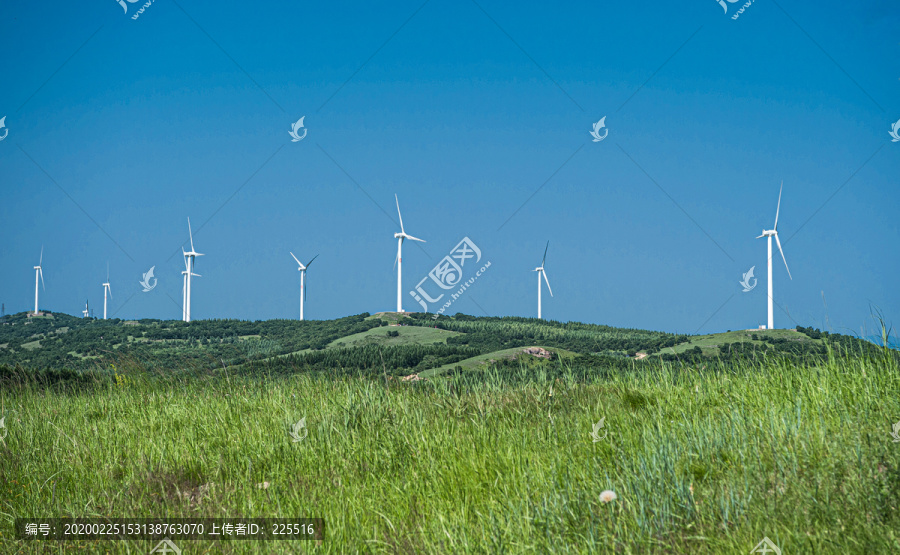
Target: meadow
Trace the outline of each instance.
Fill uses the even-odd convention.
[[[884,348],[841,353],[829,348],[825,355],[798,362],[777,355],[754,361],[707,359],[702,365],[662,361],[600,368],[579,366],[579,358],[505,362],[408,383],[384,373],[275,372],[188,367],[160,369],[127,357],[80,378],[41,382],[22,369],[7,369],[0,395],[7,433],[0,446],[0,551],[7,553],[148,553],[156,541],[41,542],[14,539],[15,517],[324,517],[325,541],[178,541],[185,553],[749,553],[766,536],[785,553],[900,553],[900,443],[892,438],[892,423],[900,419],[900,376],[896,352]],[[295,442],[289,434],[303,417],[309,434]],[[600,499],[606,489],[616,493],[613,502]]]

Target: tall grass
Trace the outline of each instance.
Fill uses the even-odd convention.
[[[188,553],[748,553],[766,535],[786,553],[900,553],[900,446],[890,435],[892,422],[900,420],[900,372],[893,352],[796,365],[774,360],[764,366],[711,364],[699,371],[662,364],[586,378],[584,369],[563,366],[469,373],[428,381],[401,383],[394,379],[301,374],[287,377],[206,375],[188,371],[160,376],[133,362],[110,370],[119,378],[99,381],[92,388],[64,391],[32,383],[0,389],[8,434],[0,448],[0,551],[8,553],[83,552],[147,553],[155,542],[82,542],[71,544],[15,541],[12,526],[15,517],[324,517],[327,526],[325,542],[177,542]],[[309,434],[297,443],[288,434],[293,424],[305,415]],[[596,443],[591,438],[592,425],[603,418],[607,436]],[[598,495],[604,490],[615,490],[618,499],[604,505]]]

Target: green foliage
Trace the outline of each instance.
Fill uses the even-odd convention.
[[[653,349],[657,350],[686,341],[688,336],[658,332],[570,322],[566,323],[527,318],[509,317],[475,317],[458,314],[452,318],[442,317],[436,320],[425,314],[413,314],[410,321],[417,325],[435,326],[444,329],[460,332],[466,335],[448,339],[448,343],[470,345],[486,352],[520,346],[539,345],[561,348],[572,351],[586,353]]]

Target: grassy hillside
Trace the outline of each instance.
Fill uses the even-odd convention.
[[[430,317],[426,315],[381,313],[324,321],[96,321],[59,314],[36,319],[17,314],[0,323],[0,418],[5,422],[0,447],[0,551],[28,554],[77,548],[86,552],[147,553],[156,541],[82,541],[64,546],[13,539],[12,522],[20,516],[323,517],[327,525],[323,543],[175,541],[190,552],[231,553],[618,553],[747,553],[766,535],[786,553],[898,552],[900,452],[890,433],[900,411],[900,355],[854,338],[810,329],[732,332],[698,336],[519,318]],[[308,435],[295,442],[290,434],[303,418]],[[615,491],[616,499],[607,503],[603,490]],[[424,380],[401,380],[412,373]]]
[[[529,350],[545,350],[554,356],[553,361],[558,358],[571,359],[576,354],[562,349],[545,349],[539,345],[498,350],[468,358],[455,363],[446,364],[438,367],[420,372],[419,377],[431,377],[444,374],[453,371],[468,371],[479,370],[484,371],[490,368],[496,363],[502,361],[520,363],[524,365],[539,364],[543,362],[541,356],[525,352]]]
[[[625,363],[661,360],[691,364],[710,358],[763,360],[774,356],[799,361],[824,355],[829,345],[840,353],[870,349],[872,345],[854,338],[810,330],[755,330],[696,336],[588,324],[547,321],[525,318],[478,318],[460,315],[432,320],[431,315],[412,313],[363,314],[330,321],[271,320],[267,321],[208,320],[191,322],[147,320],[134,321],[83,319],[59,313],[31,319],[24,312],[4,318],[0,325],[0,363],[28,368],[65,368],[75,370],[107,370],[130,359],[165,372],[175,369],[210,370],[221,367],[260,368],[273,372],[322,371],[335,367],[348,371],[400,375],[428,371],[431,376],[459,366],[465,369],[478,368],[491,359],[508,360],[505,352],[532,346],[589,358],[581,362],[596,367],[621,367]]]
[[[387,346],[412,345],[430,345],[440,343],[446,344],[447,338],[459,335],[459,333],[441,329],[433,328],[392,325],[388,327],[379,327],[338,339],[329,344],[328,348],[341,347],[357,347],[373,344]],[[392,332],[398,335],[390,336]]]
[[[234,374],[228,371],[161,374],[136,362],[117,369],[113,381],[62,375],[54,388],[38,382],[0,380],[0,402],[8,433],[0,444],[0,552],[27,554],[66,550],[111,553],[148,552],[157,541],[81,541],[58,544],[13,539],[12,521],[23,516],[324,517],[325,542],[175,541],[187,553],[599,553],[746,553],[767,536],[785,553],[891,553],[900,551],[900,450],[891,437],[891,424],[900,416],[900,366],[894,352],[878,350],[868,354],[798,363],[783,358],[762,364],[708,361],[707,370],[682,371],[680,365],[655,359],[633,368],[600,371],[579,365],[586,355],[534,365],[500,366],[412,383],[332,373]],[[289,434],[302,417],[308,434],[297,442]],[[606,489],[616,493],[613,502],[601,495]]]

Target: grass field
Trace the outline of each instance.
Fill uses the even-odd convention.
[[[431,369],[419,372],[420,377],[429,377],[436,376],[447,373],[458,366],[465,371],[489,369],[492,362],[504,359],[517,359],[522,358],[527,359],[533,356],[524,353],[525,349],[535,348],[536,346],[518,347],[500,350],[462,360],[458,362],[444,365]],[[553,348],[548,350],[556,354],[562,358],[570,358],[576,354],[563,349]]]
[[[324,517],[327,532],[324,542],[176,542],[187,553],[748,553],[766,535],[785,553],[900,553],[900,446],[890,435],[892,423],[900,419],[900,376],[895,358],[871,356],[794,366],[774,362],[763,370],[737,366],[684,372],[662,365],[578,381],[562,359],[556,367],[506,372],[474,372],[415,383],[303,374],[282,378],[205,377],[186,373],[162,377],[136,366],[116,369],[118,379],[83,392],[54,392],[31,385],[0,389],[0,401],[8,432],[0,447],[0,547],[2,553],[148,553],[156,541],[48,543],[15,541],[12,524],[16,517],[104,516],[109,517]],[[305,416],[309,435],[297,443],[289,435],[292,425]],[[600,441],[592,441],[592,425],[605,418]],[[612,489],[618,499],[604,504],[599,494]]]
[[[740,330],[704,335],[691,336],[689,342],[681,343],[673,347],[668,347],[660,350],[660,354],[677,354],[696,347],[700,347],[705,355],[714,356],[719,353],[723,345],[731,343],[751,343],[763,346],[765,342],[760,339],[753,339],[754,334],[757,338],[766,337],[776,339],[782,339],[804,343],[816,343],[820,341],[811,339],[807,336],[795,330],[787,329],[775,329],[773,330]]]
[[[386,326],[351,335],[335,340],[328,345],[329,348],[340,347],[360,347],[368,344],[387,345],[403,345],[445,343],[448,337],[460,335],[456,332],[441,329],[426,327],[398,326]],[[395,338],[387,335],[390,330],[399,333]]]

